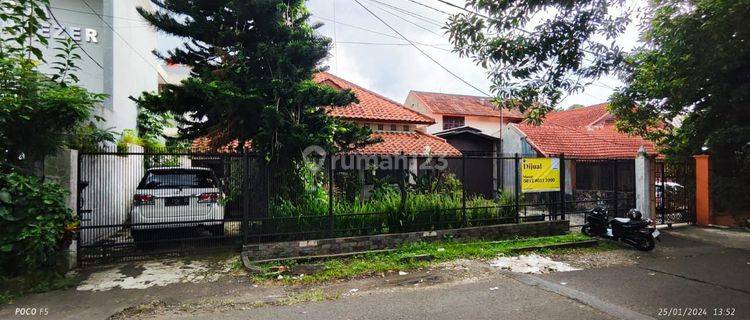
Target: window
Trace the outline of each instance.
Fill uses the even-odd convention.
[[[390,126],[390,130],[393,131],[397,131],[397,125],[395,124],[391,124]]]
[[[384,131],[384,125],[382,124],[378,124],[378,129],[376,130],[383,131]]]
[[[403,129],[401,130],[406,131],[410,131],[410,126],[408,125],[403,125]]]
[[[465,125],[465,118],[463,117],[447,116],[443,116],[443,130],[446,130],[458,127],[461,127]]]

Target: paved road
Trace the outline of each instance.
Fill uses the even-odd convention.
[[[670,319],[678,318],[750,319],[750,233],[734,233],[715,229],[683,228],[670,231],[654,252],[643,253],[627,250],[610,252],[596,258],[611,257],[619,263],[636,260],[634,265],[623,265],[579,271],[531,276],[491,270],[477,271],[477,280],[466,279],[444,270],[435,281],[414,287],[410,281],[439,273],[412,272],[405,283],[398,277],[374,278],[358,279],[322,287],[332,292],[345,292],[352,288],[361,288],[357,293],[332,301],[239,310],[260,301],[277,301],[295,292],[295,288],[280,286],[251,286],[244,277],[225,277],[215,282],[180,283],[140,290],[115,289],[102,292],[68,290],[51,292],[25,297],[11,305],[0,306],[0,319],[28,319],[28,316],[13,316],[17,307],[35,307],[49,310],[48,319],[104,319],[127,308],[138,310],[144,305],[159,301],[155,310],[131,316],[144,319],[432,319]],[[716,308],[733,308],[734,316],[710,317],[658,316],[661,310],[685,310],[685,308],[699,308],[711,316]],[[472,262],[478,268],[484,268],[484,263]],[[117,267],[124,275],[130,269]]]
[[[697,228],[695,232],[683,231],[666,235],[655,252],[641,255],[636,264],[631,266],[620,266],[536,276],[512,274],[501,274],[478,282],[443,285],[430,288],[373,293],[357,296],[345,297],[339,300],[278,307],[267,307],[249,310],[236,310],[218,314],[190,315],[196,319],[284,319],[632,319],[675,318],[750,319],[750,248],[738,249],[748,238],[745,234],[738,237],[739,241],[719,242],[694,240],[706,235]],[[659,315],[666,310],[685,312],[685,308],[702,308],[708,315],[691,317]],[[716,309],[732,312],[733,316],[712,317]]]
[[[590,294],[643,314],[659,318],[674,318],[678,316],[660,316],[660,311],[671,310],[681,311],[687,308],[697,308],[709,314],[705,317],[684,317],[693,319],[704,318],[717,318],[750,319],[750,251],[750,247],[743,249],[731,248],[697,240],[696,234],[704,233],[700,228],[688,233],[689,237],[682,237],[687,233],[684,229],[666,236],[661,244],[662,250],[655,256],[644,255],[636,265],[627,267],[614,267],[545,275],[544,279],[553,282],[565,282],[567,287]],[[712,317],[714,310],[718,313],[721,308],[735,309],[734,317]],[[750,239],[749,233],[743,241]]]
[[[283,307],[269,307],[243,311],[235,311],[219,314],[209,314],[189,317],[196,319],[290,319],[365,319],[369,320],[384,319],[540,319],[539,315],[549,315],[556,319],[584,320],[589,319],[616,319],[584,304],[578,303],[560,295],[531,287],[517,281],[502,276],[473,283],[396,291],[392,292],[367,294],[363,296],[349,297],[333,301],[301,304]]]

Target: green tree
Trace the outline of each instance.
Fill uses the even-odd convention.
[[[488,69],[498,96],[507,100],[506,105],[526,107],[531,122],[542,122],[544,116],[560,99],[564,93],[579,90],[581,86],[608,73],[619,75],[625,84],[610,97],[610,109],[619,118],[618,127],[621,131],[642,135],[660,144],[667,153],[685,155],[697,153],[705,146],[715,153],[729,155],[746,149],[750,135],[748,99],[750,92],[750,38],[750,26],[744,21],[750,14],[750,0],[654,0],[643,13],[641,37],[643,44],[632,52],[625,53],[614,42],[629,23],[629,17],[633,14],[622,0],[592,0],[498,1],[466,0],[466,11],[451,17],[447,27],[452,41],[460,54],[472,57]]]
[[[746,21],[750,14],[750,0],[695,0],[691,1],[662,1],[655,3],[651,9],[651,19],[642,35],[644,44],[642,48],[627,56],[622,67],[622,77],[626,84],[611,97],[611,109],[619,118],[618,127],[627,132],[643,135],[661,143],[669,153],[687,155],[700,152],[702,147],[708,147],[713,154],[728,155],[746,148],[750,140],[750,26]]]
[[[613,70],[622,60],[622,52],[613,42],[628,24],[629,14],[624,8],[622,0],[584,0],[502,1],[466,0],[465,10],[450,17],[447,26],[447,31],[456,51],[463,57],[469,57],[488,70],[493,92],[497,95],[496,103],[503,107],[517,108],[526,113],[528,121],[538,123],[563,99],[566,92],[579,90],[587,83]]]
[[[139,8],[140,14],[162,32],[187,39],[185,46],[171,51],[161,58],[189,66],[192,71],[191,77],[176,85],[166,85],[161,94],[146,93],[137,99],[139,106],[150,111],[184,116],[176,117],[181,136],[190,139],[210,136],[213,147],[220,147],[238,139],[240,147],[250,140],[254,152],[258,152],[280,172],[292,173],[298,168],[302,150],[308,146],[315,145],[327,148],[329,152],[341,151],[367,142],[370,130],[327,116],[324,106],[341,107],[356,101],[356,97],[348,90],[340,91],[314,82],[312,78],[330,49],[331,41],[314,32],[320,25],[308,25],[309,14],[302,0],[276,0],[254,1],[223,0],[211,1],[171,0],[151,0],[160,9],[152,12]]]

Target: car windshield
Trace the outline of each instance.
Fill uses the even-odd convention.
[[[163,170],[155,170],[149,171],[139,184],[138,189],[156,189],[179,188],[211,188],[216,187],[213,175],[210,171],[206,170],[174,169],[165,169]]]

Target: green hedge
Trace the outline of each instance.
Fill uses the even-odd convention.
[[[42,181],[36,177],[28,176],[13,172],[8,174],[0,175],[0,264],[1,272],[5,275],[13,276],[44,268],[53,266],[58,253],[61,248],[65,243],[64,238],[69,238],[75,226],[71,211],[67,207],[65,201],[65,191],[58,184]]]

